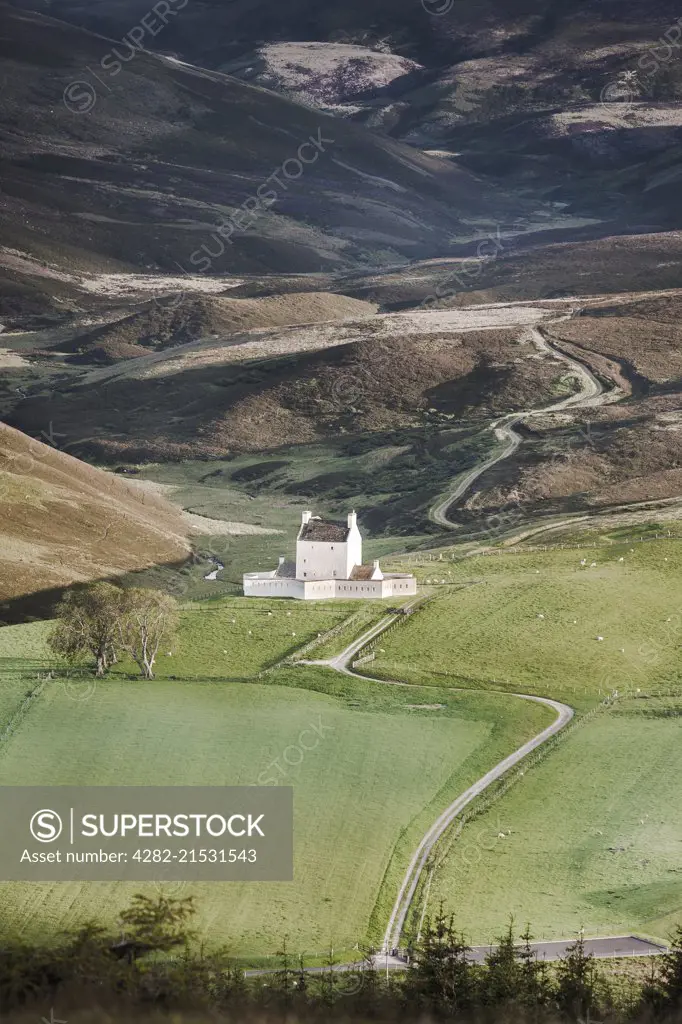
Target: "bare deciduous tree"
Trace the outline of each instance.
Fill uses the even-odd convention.
[[[172,597],[159,591],[140,588],[132,588],[122,592],[117,625],[119,646],[133,659],[140,669],[145,679],[154,679],[153,668],[161,643],[170,641],[177,627],[178,613],[177,601]]]

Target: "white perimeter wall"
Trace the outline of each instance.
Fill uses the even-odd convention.
[[[244,595],[248,597],[268,597],[291,598],[308,600],[339,599],[365,599],[409,596],[417,593],[416,578],[409,577],[372,581],[324,580],[261,579],[257,580],[244,578]]]
[[[302,599],[304,595],[303,582],[292,579],[249,579],[245,577],[243,581],[244,597],[268,597],[297,598]]]

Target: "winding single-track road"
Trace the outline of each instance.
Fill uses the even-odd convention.
[[[527,418],[565,410],[571,408],[582,408],[600,404],[604,396],[604,389],[592,372],[580,362],[552,346],[537,327],[528,327],[528,336],[540,351],[552,354],[568,365],[573,373],[582,383],[581,390],[551,405],[504,415],[491,423],[490,428],[504,447],[480,464],[469,471],[458,481],[454,490],[439,498],[430,511],[430,518],[439,525],[452,530],[456,526],[448,519],[447,514],[452,505],[470,489],[474,482],[493,466],[511,456],[521,444],[523,438],[513,429],[517,424]],[[573,310],[566,315],[553,319],[553,323],[572,318]]]
[[[551,724],[501,761],[447,806],[422,838],[406,870],[385,931],[382,947],[384,951],[398,947],[406,918],[424,868],[432,851],[444,833],[463,809],[534,750],[564,728],[572,718],[574,713],[572,708],[557,701],[532,695],[511,694],[522,699],[545,705],[556,712],[556,718]],[[350,666],[353,658],[364,646],[376,639],[399,619],[399,614],[390,614],[383,618],[350,644],[338,655],[329,659],[304,662],[308,664],[323,665],[336,670],[379,685],[409,686],[414,685],[396,681],[380,680],[357,673]],[[418,598],[404,606],[409,610],[422,599]]]

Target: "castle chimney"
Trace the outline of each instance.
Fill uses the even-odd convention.
[[[349,529],[354,529],[357,525],[357,516],[354,510],[348,514],[347,523]]]
[[[302,511],[302,525],[306,525],[312,517],[312,511]]]
[[[284,564],[285,560],[285,556],[279,556],[278,561],[278,566],[280,567]]]
[[[378,559],[375,559],[373,562],[373,566],[374,570],[378,570],[380,568]]]

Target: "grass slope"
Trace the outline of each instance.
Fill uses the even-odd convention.
[[[449,562],[445,553],[442,561],[424,563],[416,572],[423,579],[474,584],[463,589],[448,590],[381,644],[385,651],[372,665],[372,674],[420,682],[525,692],[558,698],[578,707],[591,707],[613,689],[665,689],[680,685],[679,647],[682,624],[680,617],[682,547],[677,539],[641,544],[620,543],[605,547],[494,555]]]
[[[24,625],[0,628],[0,736],[18,712],[24,700],[39,685],[41,676],[54,664],[54,660],[45,644],[46,628],[44,623],[33,623]],[[3,742],[0,738],[0,750]]]
[[[520,925],[530,920],[536,936],[568,937],[583,926],[589,935],[641,932],[666,939],[673,925],[682,919],[682,885],[679,856],[682,839],[682,796],[678,781],[682,763],[682,728],[679,705],[669,710],[671,717],[643,717],[641,706],[649,703],[641,698],[602,711],[575,732],[545,761],[529,772],[457,842],[431,884],[430,906],[442,898],[456,911],[457,920],[473,941],[486,941],[502,932],[512,912]]]
[[[341,623],[357,611],[357,602],[302,602],[287,600],[254,600],[241,597],[196,603],[183,609],[177,639],[172,645],[172,651],[161,652],[156,673],[158,678],[187,679],[238,679],[254,675]]]
[[[122,478],[81,462],[64,452],[0,423],[0,602],[42,590],[100,578],[160,562],[182,562],[188,554],[187,529],[180,512],[159,496],[142,494]]]

